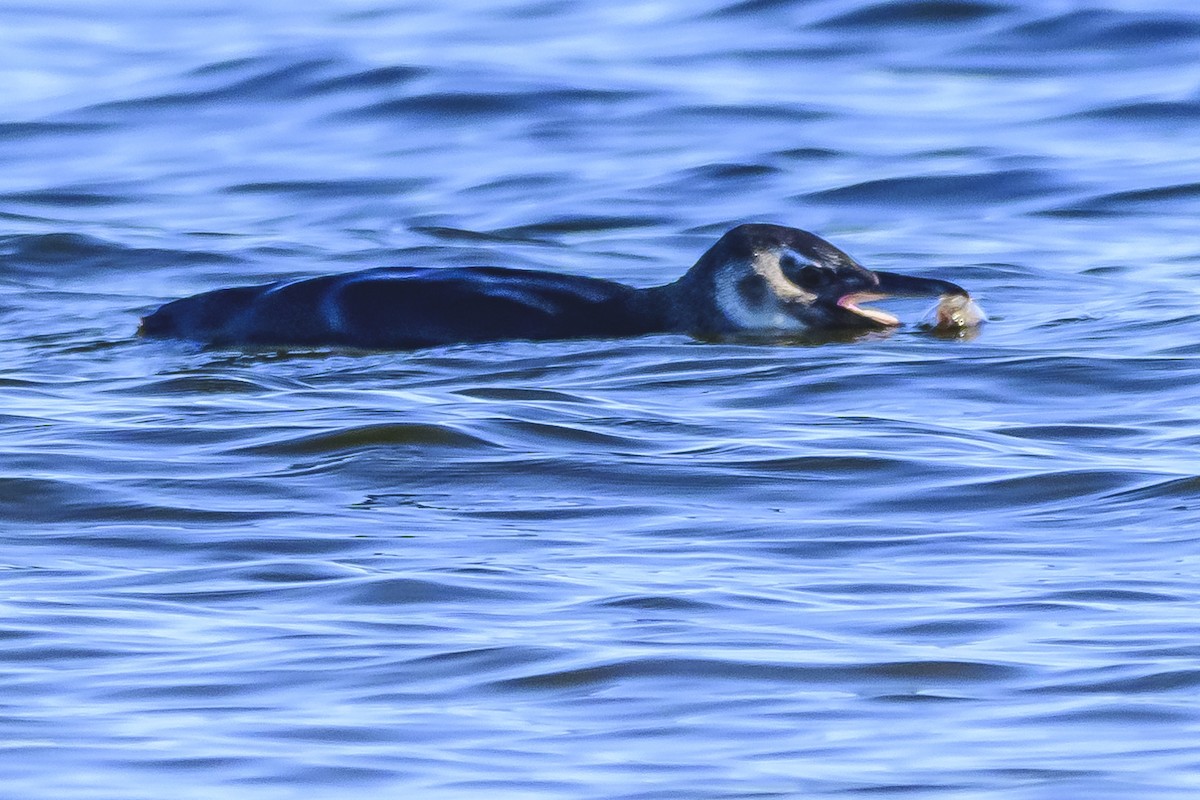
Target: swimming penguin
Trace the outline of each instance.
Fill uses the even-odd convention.
[[[218,346],[334,346],[373,349],[407,349],[466,342],[624,337],[656,333],[683,333],[702,338],[742,334],[795,335],[811,331],[886,329],[900,324],[896,316],[859,304],[889,296],[919,296],[970,299],[966,290],[950,282],[868,270],[833,245],[806,231],[769,224],[742,224],[726,233],[677,282],[641,289],[608,280],[531,270],[488,267],[396,267],[211,291],[166,303],[141,321],[142,336],[180,338]]]

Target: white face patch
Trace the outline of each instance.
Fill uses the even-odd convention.
[[[808,325],[787,309],[789,304],[809,305],[816,297],[796,286],[784,277],[774,254],[761,254],[756,262],[734,262],[719,270],[714,277],[714,301],[722,314],[736,329],[750,331],[777,331],[794,332],[806,330]],[[746,292],[743,283],[748,280],[759,281],[760,292]]]

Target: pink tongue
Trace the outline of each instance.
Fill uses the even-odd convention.
[[[886,297],[886,295],[867,293],[852,293],[839,298],[837,304],[843,308],[878,323],[886,325],[900,325],[900,320],[894,316],[884,311],[872,308],[864,308],[857,305],[858,302],[866,302]]]

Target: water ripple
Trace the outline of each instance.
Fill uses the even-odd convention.
[[[937,176],[926,175],[865,181],[851,185],[810,193],[804,197],[811,201],[850,204],[874,203],[889,205],[900,203],[927,206],[953,206],[961,204],[1001,203],[1054,193],[1057,188],[1055,179],[1043,171],[1024,169],[1016,169],[984,173]]]
[[[881,3],[865,6],[831,18],[821,23],[820,27],[838,30],[857,30],[895,27],[930,27],[937,28],[960,25],[984,20],[1013,11],[1013,6],[1001,3],[981,2],[974,0],[919,0],[903,4]]]
[[[628,659],[617,663],[548,672],[497,682],[496,689],[528,691],[557,691],[599,687],[627,679],[665,679],[671,681],[690,678],[738,681],[764,681],[803,685],[844,682],[915,681],[952,685],[1010,680],[1021,674],[1019,668],[997,664],[948,661],[925,661],[835,665],[805,665],[714,660],[657,658],[653,659]]]
[[[285,456],[334,454],[349,451],[358,451],[381,447],[401,446],[476,449],[490,447],[491,443],[448,426],[416,423],[379,423],[367,425],[360,425],[329,432],[312,433],[240,447],[235,452],[247,454]]]
[[[0,678],[0,793],[34,800],[234,796],[254,800],[350,794],[600,798],[802,796],[1185,798],[1196,794],[1196,530],[1200,529],[1200,314],[1197,309],[1195,57],[1200,15],[1183,4],[1047,4],[1014,0],[426,3],[321,8],[274,2],[108,5],[67,0],[0,8],[0,157]],[[795,225],[826,236],[869,267],[956,281],[976,294],[992,319],[974,339],[938,339],[916,325],[927,301],[882,300],[906,325],[875,334],[697,342],[679,334],[601,341],[501,342],[396,353],[215,349],[136,338],[138,318],[165,300],[219,287],[380,266],[490,264],[600,276],[643,287],[675,281],[726,228],[749,219]]]

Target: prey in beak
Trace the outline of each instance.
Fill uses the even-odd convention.
[[[858,318],[849,320],[855,322],[863,321],[885,327],[899,326],[901,322],[896,316],[880,309],[864,306],[860,304],[896,297],[939,297],[939,308],[944,305],[951,305],[960,310],[966,309],[968,303],[978,309],[970,299],[969,294],[964,288],[948,281],[909,276],[883,271],[869,271],[876,281],[875,286],[865,290],[852,291],[842,295],[835,301],[838,307]],[[982,311],[978,310],[979,316],[973,324],[982,321]],[[970,314],[960,314],[960,319],[966,321]]]

